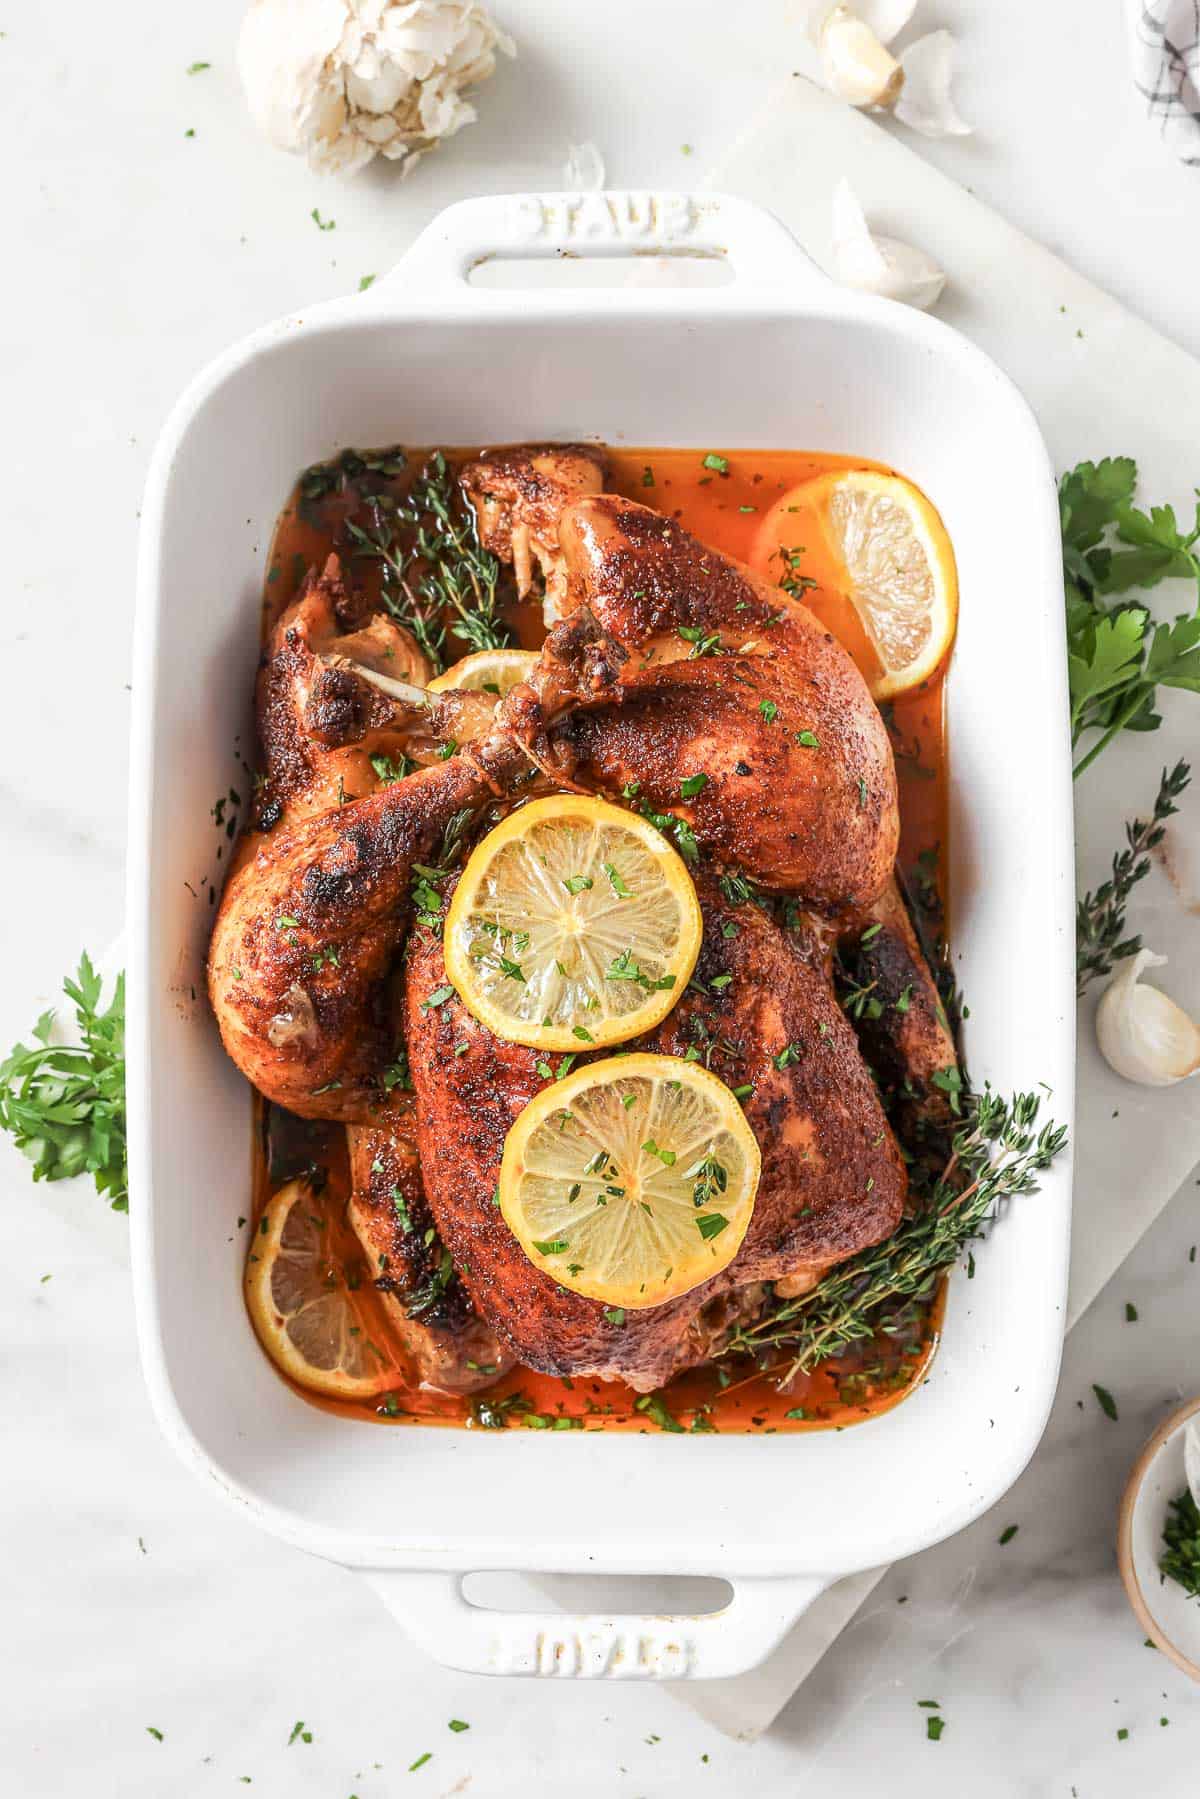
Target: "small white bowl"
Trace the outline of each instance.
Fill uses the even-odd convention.
[[[1161,1577],[1158,1566],[1169,1503],[1187,1487],[1184,1460],[1185,1425],[1200,1412],[1200,1400],[1197,1396],[1168,1417],[1149,1440],[1133,1470],[1122,1500],[1118,1526],[1118,1559],[1122,1579],[1134,1611],[1150,1639],[1183,1672],[1200,1682],[1200,1599],[1189,1596],[1177,1582]]]

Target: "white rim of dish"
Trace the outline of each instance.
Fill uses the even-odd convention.
[[[1182,1652],[1165,1634],[1146,1601],[1134,1562],[1132,1543],[1133,1520],[1138,1498],[1151,1465],[1168,1440],[1194,1416],[1200,1413],[1200,1396],[1196,1396],[1169,1415],[1146,1443],[1132,1471],[1122,1498],[1118,1520],[1117,1545],[1119,1571],[1132,1608],[1147,1635],[1175,1666],[1195,1681],[1200,1682],[1200,1665]]]

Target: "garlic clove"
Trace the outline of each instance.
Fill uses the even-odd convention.
[[[824,82],[831,92],[856,107],[893,107],[904,84],[904,71],[869,26],[845,5],[835,4],[822,22],[819,41]]]
[[[1125,1079],[1148,1086],[1169,1086],[1196,1073],[1200,1066],[1200,1029],[1182,1009],[1159,989],[1141,984],[1142,970],[1163,966],[1167,960],[1143,948],[1116,974],[1103,995],[1096,1013],[1096,1035],[1101,1052],[1114,1070]]]
[[[1200,1508],[1200,1422],[1194,1416],[1186,1426],[1184,1439],[1185,1469],[1187,1481],[1193,1500]]]
[[[863,209],[847,178],[841,179],[832,195],[834,271],[842,285],[896,300],[924,310],[934,305],[945,287],[946,275],[925,252],[886,236],[871,234]]]
[[[564,184],[567,190],[583,192],[601,191],[605,184],[605,164],[602,154],[594,142],[589,141],[582,144],[570,146],[564,166]]]
[[[919,39],[901,53],[900,59],[903,81],[892,107],[894,117],[901,123],[931,138],[971,134],[973,128],[962,119],[954,105],[950,91],[954,57],[954,39],[948,30],[938,30]]]
[[[851,10],[868,28],[882,45],[889,45],[908,23],[915,11],[917,0],[856,0],[853,8],[842,7],[843,11]],[[815,0],[809,9],[808,30],[812,41],[819,45],[824,24],[838,0]]]

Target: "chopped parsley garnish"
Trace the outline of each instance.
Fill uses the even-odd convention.
[[[570,1247],[569,1240],[558,1238],[542,1241],[534,1240],[533,1247],[541,1254],[547,1256],[565,1253]]]
[[[704,1240],[710,1240],[727,1228],[729,1221],[724,1215],[717,1213],[699,1213],[695,1220],[699,1233]]]
[[[778,707],[775,702],[768,700],[759,701],[758,711],[767,724],[774,723],[778,713]]]
[[[709,451],[702,460],[702,466],[709,471],[724,475],[728,473],[729,463],[727,458]]]
[[[590,876],[574,875],[564,879],[562,884],[571,895],[576,895],[583,891],[591,889],[595,884]]]
[[[694,797],[708,784],[709,776],[704,773],[699,773],[683,779],[680,784],[680,793],[682,798],[686,800]]]
[[[336,221],[331,219],[323,221],[318,210],[315,206],[311,212],[310,216],[320,231],[327,232],[336,228]]]
[[[497,958],[500,972],[508,978],[525,984],[525,978],[521,964],[501,955]]]
[[[634,1410],[643,1413],[663,1430],[674,1433],[684,1434],[684,1428],[667,1408],[659,1393],[642,1394],[634,1401]]]
[[[416,770],[418,764],[402,752],[395,760],[380,754],[370,756],[371,767],[383,785],[389,785],[400,781]]]
[[[999,1545],[1004,1546],[1014,1538],[1018,1531],[1019,1527],[1014,1524],[1005,1527],[998,1539]]]
[[[800,1060],[800,1052],[794,1044],[789,1043],[784,1049],[772,1058],[776,1069],[782,1071]]]
[[[582,1025],[575,1025],[572,1030],[572,1034],[581,1041],[590,1044],[595,1042],[594,1036]]]
[[[455,990],[452,985],[447,984],[439,987],[422,1002],[420,1009],[424,1012],[440,1007],[454,996]]]
[[[1110,1392],[1099,1384],[1093,1383],[1092,1389],[1103,1412],[1112,1421],[1118,1421],[1118,1412],[1115,1400]]]
[[[623,877],[612,862],[606,862],[602,865],[604,872],[608,878],[613,892],[619,897],[624,898],[633,897],[632,891],[625,882]]]
[[[658,1159],[666,1167],[674,1166],[676,1159],[676,1152],[659,1147],[652,1139],[648,1139],[641,1146],[643,1152]]]
[[[621,1307],[609,1307],[603,1309],[603,1315],[606,1321],[615,1328],[623,1327],[626,1320],[626,1309]]]
[[[1164,1577],[1174,1580],[1191,1596],[1200,1598],[1200,1511],[1189,1489],[1185,1490],[1169,1502],[1167,1517],[1163,1532],[1163,1553],[1159,1561],[1159,1569]]]
[[[721,642],[719,631],[706,633],[699,627],[691,626],[677,626],[677,635],[692,646],[689,659],[696,659],[714,655]]]
[[[810,730],[806,729],[795,733],[795,740],[799,746],[812,749],[819,748],[819,738]]]

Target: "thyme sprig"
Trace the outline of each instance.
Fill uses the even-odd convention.
[[[1175,802],[1190,783],[1190,767],[1181,759],[1170,772],[1164,768],[1150,820],[1136,819],[1126,824],[1126,848],[1113,856],[1111,876],[1095,890],[1086,892],[1076,905],[1077,995],[1082,995],[1091,981],[1110,972],[1116,962],[1138,953],[1142,946],[1141,934],[1124,937],[1126,908],[1135,885],[1149,873],[1151,853],[1163,838],[1165,821],[1179,810]]]
[[[413,553],[426,566],[418,589],[427,606],[456,615],[450,631],[474,651],[502,648],[511,642],[511,634],[499,615],[498,589],[502,571],[498,559],[480,544],[473,511],[459,498],[443,454],[438,450],[398,511],[398,516],[415,529]]]
[[[796,1377],[883,1331],[908,1302],[931,1297],[939,1271],[955,1262],[966,1244],[979,1235],[1008,1199],[1035,1189],[1040,1175],[1066,1146],[1066,1128],[1050,1123],[1038,1127],[1041,1097],[1031,1092],[1004,1099],[986,1086],[981,1093],[963,1096],[963,1121],[953,1138],[950,1156],[922,1194],[918,1169],[912,1171],[921,1207],[890,1238],[833,1269],[811,1292],[796,1299],[772,1301],[756,1321],[738,1327],[722,1354],[751,1355],[770,1372],[781,1390]]]
[[[446,631],[440,617],[440,607],[414,588],[409,578],[413,559],[398,540],[394,516],[388,509],[388,496],[372,496],[370,531],[349,518],[345,528],[358,548],[357,554],[378,562],[381,570],[380,598],[387,611],[404,629],[408,630],[437,673],[443,672]]]

